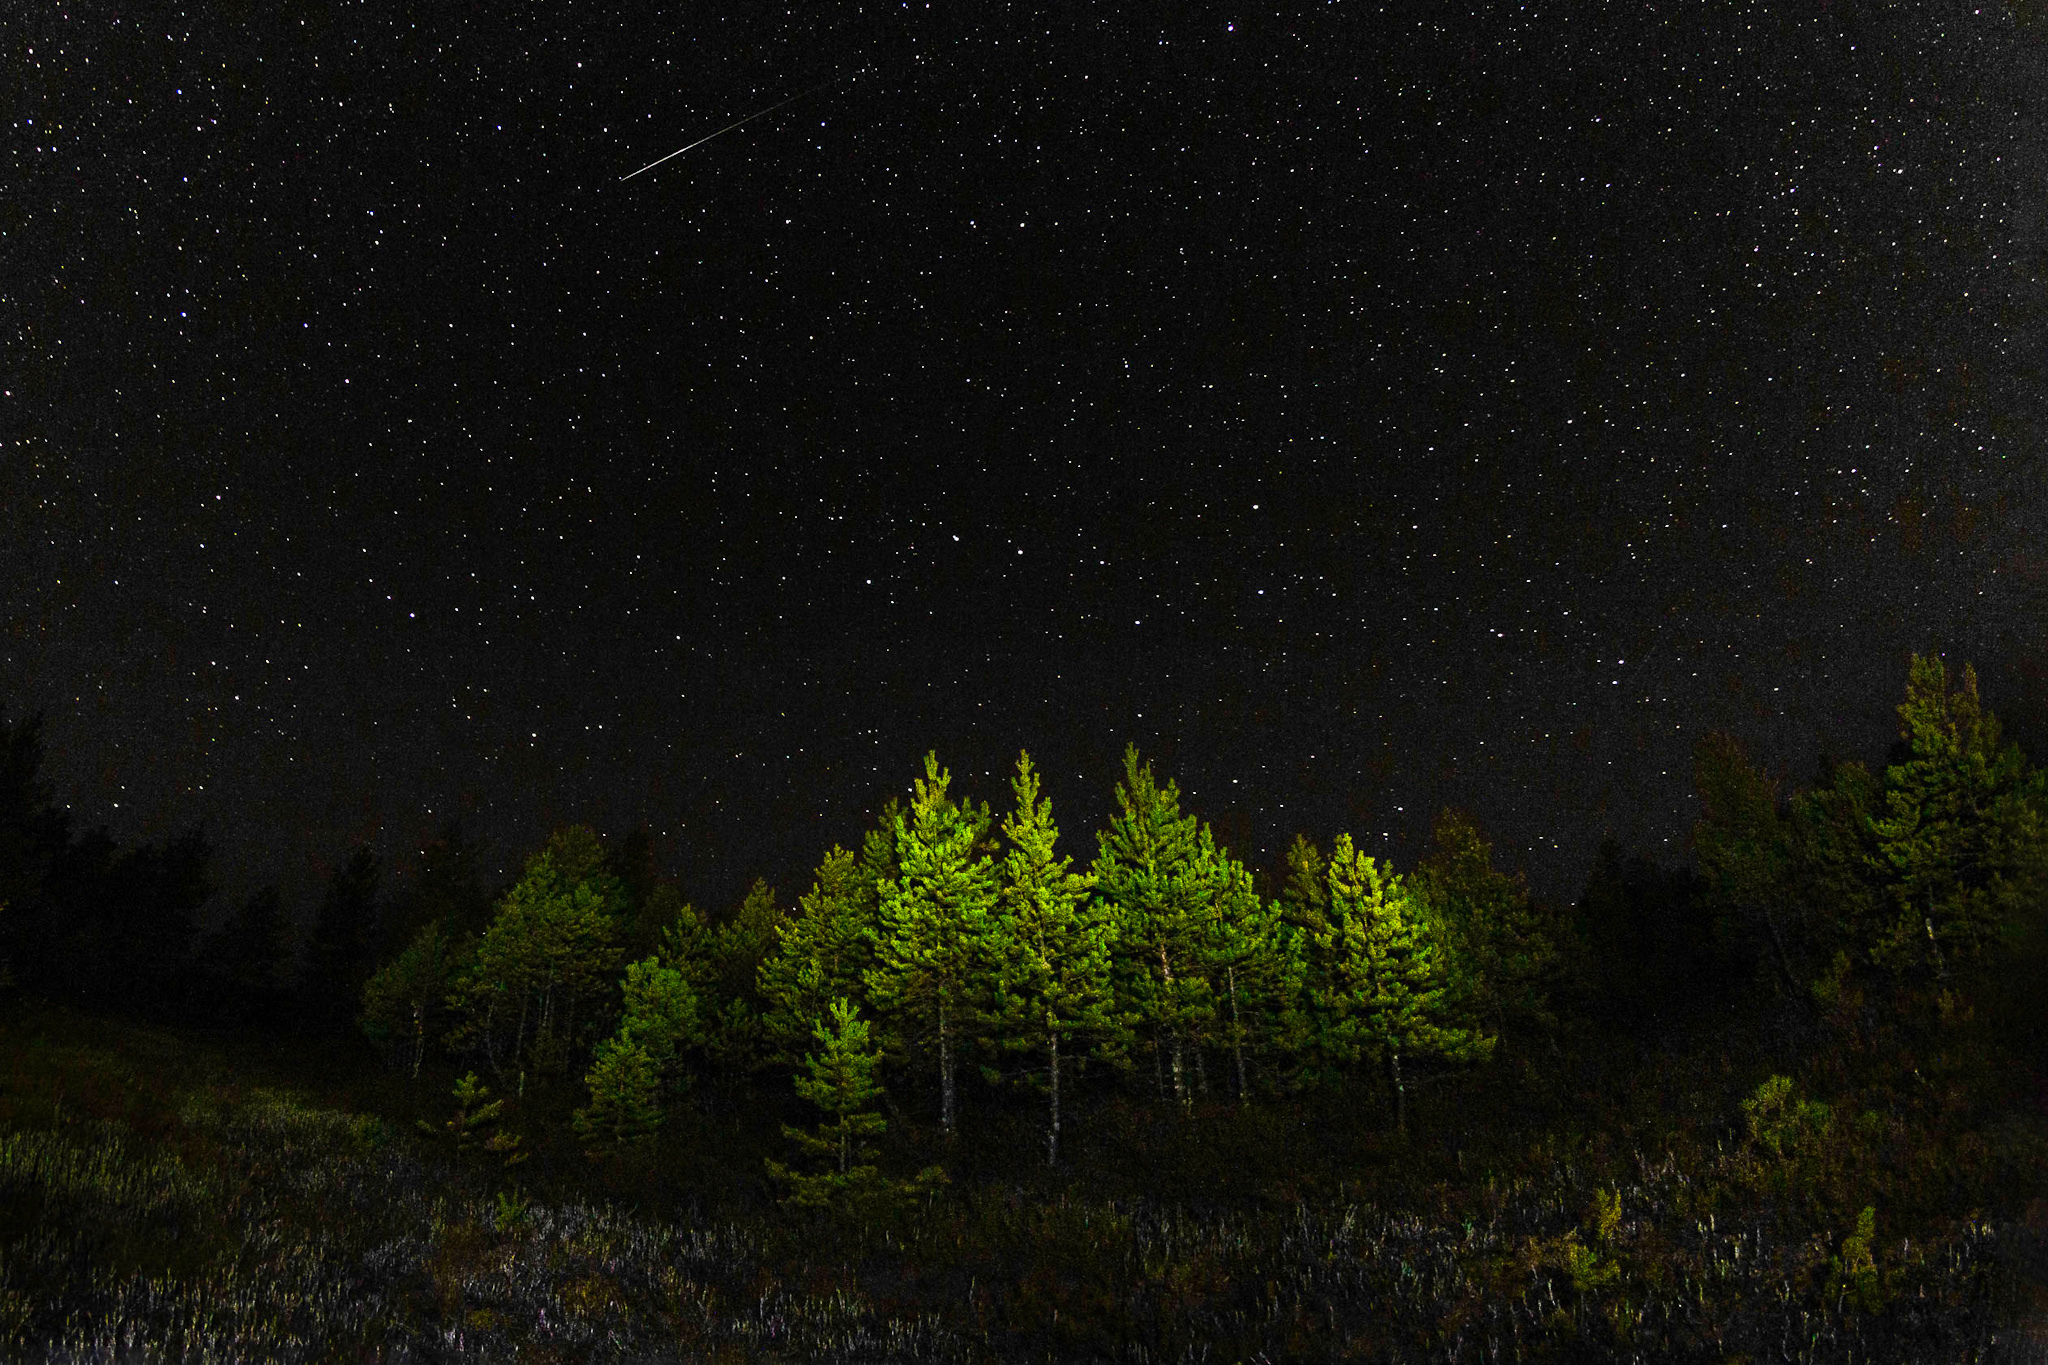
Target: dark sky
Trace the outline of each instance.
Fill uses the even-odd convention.
[[[934,746],[970,793],[997,800],[1018,746],[1037,755],[1073,852],[1089,857],[1123,744],[1134,739],[1250,859],[1270,860],[1294,831],[1351,832],[1410,866],[1438,805],[1470,807],[1545,893],[1574,894],[1603,832],[1667,861],[1685,857],[1691,744],[1727,727],[1797,781],[1823,752],[1881,757],[1914,648],[1974,659],[2017,729],[2040,715],[2048,560],[2043,361],[2048,342],[2048,28],[2003,3],[1667,3],[1251,7],[946,4],[750,6],[134,3],[16,6],[0,24],[9,108],[0,213],[0,695],[11,715],[45,708],[62,798],[124,839],[205,822],[233,886],[275,876],[296,889],[358,838],[398,851],[453,814],[513,864],[556,823],[649,824],[689,891],[722,903],[763,872],[794,895],[829,842],[849,841]],[[836,82],[624,182],[632,169],[823,81]]]

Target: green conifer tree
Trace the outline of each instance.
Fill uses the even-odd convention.
[[[1812,925],[1803,905],[1793,893],[1793,832],[1789,809],[1779,799],[1778,785],[1755,767],[1734,737],[1715,731],[1695,747],[1694,778],[1704,811],[1694,827],[1694,843],[1701,875],[1723,923],[1722,935],[1735,939],[1762,964],[1783,998],[1803,1002],[1816,965],[1811,961]]]
[[[482,1150],[497,1155],[506,1168],[523,1162],[530,1155],[521,1149],[521,1137],[502,1128],[504,1100],[488,1100],[489,1090],[472,1071],[458,1079],[452,1090],[457,1106],[453,1115],[439,1127],[420,1120],[416,1123],[422,1132],[447,1141],[455,1154],[462,1155]]]
[[[1206,971],[1215,953],[1218,879],[1212,839],[1194,816],[1181,813],[1176,785],[1158,786],[1149,764],[1141,764],[1135,746],[1126,747],[1123,778],[1116,793],[1119,811],[1098,835],[1098,853],[1091,871],[1120,945],[1114,963],[1119,1011],[1170,1079],[1174,1101],[1185,1113],[1194,1103],[1198,1050],[1216,1018],[1215,994]]]
[[[1551,991],[1562,963],[1555,924],[1531,898],[1524,876],[1501,873],[1492,865],[1492,848],[1469,815],[1446,808],[1434,822],[1431,848],[1411,880],[1412,897],[1429,924],[1438,931],[1437,944],[1451,999],[1491,1024],[1496,1033],[1512,1024],[1548,1029],[1557,1022],[1550,1008]]]
[[[1117,1030],[1109,974],[1114,931],[1101,904],[1091,898],[1092,878],[1070,872],[1071,858],[1056,854],[1058,830],[1028,753],[1020,753],[1012,786],[1016,806],[1000,826],[1009,846],[1002,864],[1001,893],[991,935],[992,956],[997,964],[993,1029],[1003,1050],[1026,1057],[1024,1078],[1047,1094],[1046,1161],[1057,1166],[1061,1133],[1063,1071],[1090,1046],[1115,1046]]]
[[[1327,861],[1315,843],[1304,834],[1297,833],[1285,854],[1285,875],[1278,901],[1284,921],[1311,938],[1326,927],[1328,900],[1326,880]]]
[[[1317,946],[1326,970],[1320,1007],[1327,1017],[1326,1042],[1347,1059],[1384,1065],[1393,1097],[1398,1129],[1406,1129],[1404,1060],[1427,1056],[1461,1062],[1482,1061],[1492,1053],[1494,1038],[1454,1024],[1446,995],[1446,977],[1417,909],[1401,879],[1356,850],[1349,835],[1339,835],[1328,863],[1329,923]]]
[[[785,1124],[782,1131],[803,1155],[824,1168],[814,1173],[800,1173],[770,1158],[764,1162],[771,1177],[787,1188],[786,1202],[801,1207],[839,1207],[877,1187],[876,1151],[867,1141],[886,1130],[886,1120],[871,1108],[883,1093],[875,1075],[882,1053],[870,1047],[870,1028],[851,1001],[843,998],[831,1002],[824,1017],[813,1021],[814,1048],[793,1081],[798,1095],[821,1109],[827,1117],[813,1133]]]
[[[390,963],[373,974],[364,987],[359,1024],[370,1041],[384,1051],[393,1065],[406,1069],[411,1077],[417,1079],[429,1036],[439,1037],[443,1023],[442,1014],[456,963],[440,919],[429,919],[417,930],[410,944]]]
[[[618,963],[615,922],[609,913],[598,884],[588,879],[569,884],[556,867],[552,853],[545,850],[530,860],[519,882],[507,893],[491,926],[458,976],[449,1001],[459,1020],[448,1041],[454,1049],[480,1051],[500,1082],[529,1068],[548,1074],[566,1069],[581,1041],[579,1026],[594,1023],[596,1004],[610,989]]]
[[[1998,719],[1981,707],[1975,671],[1967,667],[1954,688],[1940,658],[1913,656],[1906,699],[1898,708],[1908,757],[1887,769],[1883,813],[1872,820],[1878,870],[1890,911],[1872,943],[1872,957],[1896,972],[1929,969],[1945,986],[1957,964],[1974,963],[2042,892],[2045,854],[2041,775],[2030,772],[2017,745],[2002,744]]]
[[[935,754],[928,753],[909,811],[898,817],[894,833],[899,872],[881,884],[875,966],[865,974],[869,998],[884,1013],[903,1045],[932,1047],[938,1066],[941,1130],[950,1141],[957,1133],[956,1069],[962,1046],[976,1035],[977,995],[985,963],[988,920],[997,895],[997,878],[985,845],[990,822],[989,809],[953,801],[948,794],[950,775],[939,767]]]
[[[655,1066],[658,1079],[671,1091],[679,1089],[686,1078],[680,1065],[687,1052],[702,1045],[703,1025],[698,997],[681,971],[652,957],[628,965],[622,983],[623,1013],[616,1037],[620,1043],[640,1046]]]
[[[821,861],[810,889],[799,901],[796,913],[776,923],[777,945],[760,968],[758,989],[765,1006],[767,1028],[780,1060],[793,1063],[811,1037],[811,1024],[825,1015],[832,1001],[842,997],[858,1001],[864,993],[864,974],[873,964],[873,946],[878,914],[876,888],[853,853],[835,845]]]
[[[572,1117],[573,1126],[591,1158],[639,1147],[651,1142],[662,1121],[659,1067],[641,1040],[622,1034],[600,1042],[585,1080],[591,1097],[590,1104],[577,1110]]]
[[[1216,1037],[1231,1053],[1239,1106],[1249,1106],[1253,1088],[1249,1060],[1274,1057],[1289,1051],[1291,1041],[1288,1023],[1300,982],[1302,932],[1287,922],[1282,904],[1263,900],[1255,891],[1250,873],[1220,849],[1210,848],[1205,856],[1210,866],[1200,880],[1210,886],[1215,912],[1204,961],[1216,1007]]]

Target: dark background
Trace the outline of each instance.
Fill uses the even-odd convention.
[[[794,897],[826,844],[851,840],[933,746],[970,793],[996,801],[1018,746],[1037,755],[1073,853],[1087,860],[1125,742],[1133,740],[1249,860],[1269,864],[1292,833],[1348,831],[1409,866],[1440,804],[1470,807],[1545,895],[1574,895],[1604,834],[1666,862],[1685,857],[1692,743],[1725,727],[1798,783],[1823,753],[1881,759],[1913,649],[1975,662],[2009,727],[2046,759],[2042,623],[2048,576],[2043,476],[2044,28],[2008,5],[1570,3],[1489,7],[966,6],[118,5],[89,1],[0,19],[9,113],[0,218],[0,693],[12,717],[42,707],[62,800],[125,840],[205,823],[231,888],[276,878],[300,898],[355,843],[401,856],[453,815],[509,869],[559,822],[648,827],[688,892],[721,906],[762,873]],[[725,124],[823,80],[836,82],[628,181],[619,177]]]

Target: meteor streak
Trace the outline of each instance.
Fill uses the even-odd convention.
[[[752,113],[658,159],[619,179],[621,183],[657,166],[742,125],[780,109],[824,88],[839,83],[848,77],[842,76],[807,88],[779,102]]]

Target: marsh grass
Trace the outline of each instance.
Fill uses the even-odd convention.
[[[12,1361],[1232,1361],[1986,1361],[2042,1358],[2013,1326],[2041,1272],[2045,1215],[2029,1228],[2012,1211],[2041,1189],[2039,1127],[2007,1114],[1980,1124],[1931,1053],[1903,1077],[1870,1067],[1855,1080],[1863,1108],[1770,1145],[1753,1139],[1741,1106],[1760,1078],[1707,1053],[1669,1059],[1644,1086],[1606,1089],[1614,1063],[1594,1049],[1565,1080],[1594,1100],[1517,1125],[1510,1118],[1530,1086],[1510,1067],[1492,1089],[1441,1090],[1417,1103],[1417,1129],[1462,1135],[1453,1143],[1401,1142],[1329,1104],[1204,1112],[1205,1133],[1123,1100],[1096,1107],[1089,1174],[1004,1181],[999,1137],[950,1190],[884,1221],[855,1225],[730,1203],[711,1207],[608,1196],[604,1172],[580,1186],[550,1173],[456,1160],[412,1133],[413,1109],[363,1113],[279,1084],[279,1066],[241,1063],[226,1045],[46,1013],[5,1023],[6,1085],[0,1092],[0,1358]]]

